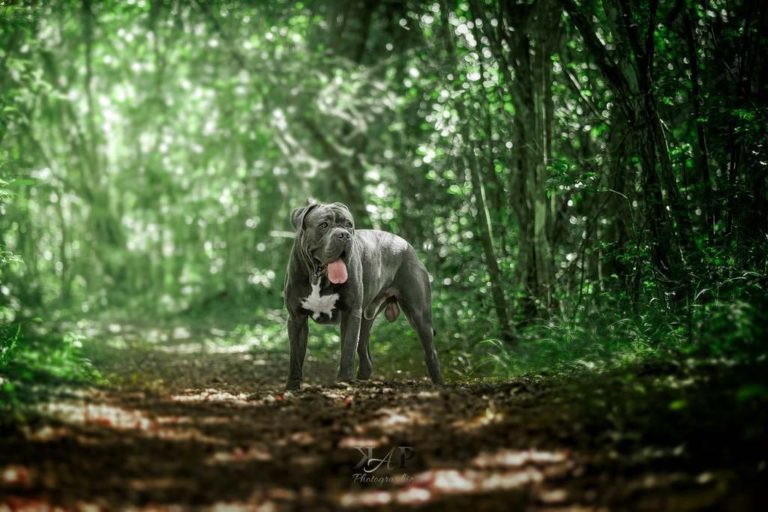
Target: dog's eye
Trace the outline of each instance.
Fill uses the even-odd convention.
[[[319,225],[319,227],[322,229],[326,229],[328,227],[328,223],[326,222],[324,222]]]
[[[346,224],[346,226],[351,228],[353,227],[353,223],[349,221],[347,221]]]

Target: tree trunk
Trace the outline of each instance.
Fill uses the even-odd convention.
[[[516,343],[516,336],[510,323],[507,302],[504,294],[503,279],[498,263],[494,246],[490,215],[488,210],[484,187],[480,178],[477,160],[474,154],[474,150],[469,142],[469,128],[463,128],[463,137],[467,137],[468,148],[466,160],[468,173],[469,173],[472,186],[472,191],[476,209],[476,220],[479,224],[481,240],[485,259],[489,274],[491,288],[496,316],[499,320],[501,340],[510,344]]]
[[[462,120],[461,131],[466,167],[472,186],[472,192],[476,208],[476,221],[479,227],[484,256],[488,270],[495,311],[500,327],[500,338],[507,343],[512,344],[516,342],[517,337],[510,322],[509,311],[503,287],[503,279],[494,246],[490,215],[488,211],[485,193],[473,144],[471,139],[468,113],[461,99],[454,102],[459,119]],[[440,8],[442,34],[452,69],[457,70],[458,65],[448,17],[448,8],[446,0],[443,0]]]
[[[702,118],[701,108],[703,101],[701,93],[701,88],[697,48],[695,36],[695,9],[690,11],[685,7],[686,11],[683,16],[684,22],[684,28],[691,74],[692,91],[690,97],[692,104],[697,137],[697,143],[693,147],[697,173],[697,182],[704,213],[705,227],[709,242],[713,243],[715,221],[715,213],[712,196],[712,187],[709,166],[709,153],[706,139],[705,124]]]
[[[502,33],[510,50],[510,61],[514,74],[510,94],[514,101],[518,143],[515,150],[521,153],[523,196],[518,199],[526,213],[521,219],[521,231],[520,250],[527,252],[519,261],[522,265],[523,282],[527,283],[526,293],[530,295],[527,302],[535,305],[538,313],[549,311],[553,304],[554,265],[551,238],[554,225],[552,204],[556,199],[554,194],[547,191],[547,171],[551,158],[551,139],[553,112],[551,93],[551,58],[559,33],[559,21],[548,2],[544,1],[522,12],[508,4],[503,11],[503,25],[507,28]],[[504,48],[498,48],[496,53],[502,53]]]

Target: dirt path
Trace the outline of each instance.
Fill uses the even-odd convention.
[[[735,400],[733,378],[764,369],[704,367],[687,369],[672,364],[636,368],[632,373],[573,378],[523,378],[499,384],[449,384],[440,389],[418,380],[378,381],[346,387],[330,386],[335,361],[309,361],[310,383],[299,393],[282,393],[286,355],[207,344],[188,336],[185,342],[163,340],[150,344],[118,343],[91,351],[94,364],[113,379],[109,387],[63,392],[44,407],[48,417],[2,434],[0,448],[0,509],[45,510],[50,504],[73,508],[182,508],[348,510],[370,509],[501,510],[571,510],[620,509],[649,510],[752,509],[766,504],[766,401]],[[364,468],[355,468],[365,453],[376,460]]]

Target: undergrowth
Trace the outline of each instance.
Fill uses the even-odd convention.
[[[15,324],[0,327],[0,412],[3,419],[23,419],[24,409],[53,388],[66,385],[102,383],[104,379],[83,354],[83,339],[80,335],[47,330],[39,326],[25,326]]]

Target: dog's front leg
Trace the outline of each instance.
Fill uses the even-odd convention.
[[[306,352],[308,333],[308,317],[305,315],[292,315],[288,321],[288,331],[290,346],[290,359],[289,374],[286,389],[291,390],[299,389],[301,385],[303,365]]]
[[[353,379],[354,361],[358,343],[362,316],[362,310],[359,308],[343,312],[341,318],[341,358],[339,371],[337,380],[349,382]]]

